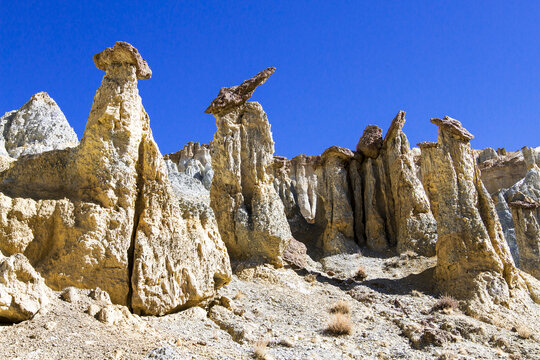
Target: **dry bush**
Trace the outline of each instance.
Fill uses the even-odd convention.
[[[518,325],[517,327],[516,325],[516,330],[519,337],[523,339],[527,339],[531,338],[532,334],[531,332],[526,326],[522,325]]]
[[[258,340],[255,345],[254,348],[254,353],[255,359],[261,360],[265,360],[269,359],[269,355],[267,353],[268,340]]]
[[[367,274],[365,270],[361,265],[357,270],[354,276],[354,279],[357,280],[362,281],[366,279],[368,275]]]
[[[451,310],[456,312],[459,308],[459,303],[457,300],[450,296],[446,295],[444,295],[434,304],[431,310],[432,312],[441,310],[446,311]]]
[[[422,292],[414,289],[411,291],[411,295],[415,297],[420,297],[424,295]]]
[[[349,303],[344,300],[340,300],[334,304],[329,310],[330,313],[337,313],[346,314],[350,314],[351,310],[350,309]]]
[[[343,335],[348,335],[352,334],[353,326],[349,316],[345,314],[339,313],[335,313],[337,314],[332,315],[328,323],[326,331],[331,334],[336,336]]]
[[[315,274],[309,274],[304,277],[306,281],[312,283],[316,281],[317,275]]]

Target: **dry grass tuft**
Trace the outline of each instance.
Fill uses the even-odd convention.
[[[361,265],[357,270],[354,276],[354,279],[357,280],[361,281],[365,280],[368,276],[366,271],[365,270]]]
[[[254,349],[254,353],[255,359],[260,360],[266,360],[270,359],[269,355],[267,353],[268,340],[258,340],[255,345]]]
[[[516,330],[519,337],[523,339],[527,339],[531,338],[532,334],[530,330],[524,325],[518,325],[517,327],[516,325]]]
[[[422,292],[414,289],[411,291],[411,295],[415,297],[420,297],[424,295]]]
[[[339,313],[335,313],[337,314],[332,315],[329,321],[326,331],[331,334],[336,336],[343,335],[348,335],[352,334],[353,330],[353,326],[349,316],[345,314]]]
[[[316,281],[317,275],[315,274],[309,274],[304,277],[306,281],[312,283]]]
[[[450,296],[446,295],[444,295],[435,303],[431,309],[432,312],[439,311],[443,311],[448,312],[449,310],[453,311],[457,311],[459,308],[459,303],[457,300]]]
[[[350,306],[348,302],[344,300],[340,300],[334,304],[329,310],[330,313],[350,314],[351,311]]]
[[[242,299],[246,297],[246,296],[242,291],[238,290],[236,294],[234,295],[233,299],[236,300]]]

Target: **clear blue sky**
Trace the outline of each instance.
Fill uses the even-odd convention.
[[[474,148],[505,147],[509,150],[540,144],[540,1],[169,1],[18,1],[0,0],[0,113],[19,108],[37,91],[47,91],[57,102],[81,138],[94,95],[104,74],[93,65],[92,56],[118,40],[129,42],[138,48],[153,70],[153,78],[139,82],[140,93],[150,118],[154,136],[163,153],[177,151],[188,141],[209,142],[215,131],[214,117],[203,112],[221,87],[235,85],[268,66],[274,66],[278,69],[266,84],[257,89],[252,99],[262,104],[272,125],[277,154],[291,157],[300,153],[318,154],[331,145],[354,148],[366,124],[378,124],[385,131],[398,110],[407,110],[405,130],[411,144],[436,138],[436,128],[428,118],[448,115],[458,119],[475,135]]]

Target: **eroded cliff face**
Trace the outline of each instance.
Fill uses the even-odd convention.
[[[412,153],[407,139],[402,130],[405,120],[405,112],[400,111],[390,125],[378,154],[375,158],[370,154],[365,153],[366,159],[363,163],[355,165],[357,171],[352,173],[353,177],[362,178],[363,186],[361,190],[356,187],[354,191],[363,191],[364,196],[365,240],[368,246],[378,250],[382,250],[395,245],[398,252],[404,252],[410,250],[426,256],[434,255],[436,236],[436,222],[431,212],[430,205],[422,185],[416,174],[416,169]],[[357,216],[357,222],[362,221]],[[360,183],[360,179],[355,182]]]
[[[24,253],[53,289],[75,286],[85,288],[100,287],[109,292],[114,303],[129,305],[135,313],[163,314],[211,296],[216,288],[230,280],[230,266],[226,250],[220,238],[214,219],[203,212],[187,212],[173,193],[164,161],[152,137],[148,118],[137,91],[137,80],[151,77],[151,71],[136,49],[126,43],[118,42],[93,58],[96,66],[106,72],[101,85],[97,91],[82,140],[78,147],[29,156],[9,164],[9,169],[0,174],[0,205],[2,212],[0,219],[0,248],[5,254]]]
[[[317,257],[342,253],[353,253],[358,251],[354,230],[354,200],[348,172],[350,162],[354,155],[352,151],[341,147],[334,146],[324,151],[321,156],[310,156],[300,155],[288,161],[279,157],[274,157],[274,185],[285,205],[286,212],[293,236],[308,245],[311,255]]]
[[[437,265],[435,271],[435,280],[440,291],[468,301],[470,312],[489,312],[496,304],[515,308],[521,306],[531,309],[531,299],[539,303],[539,282],[516,268],[504,238],[502,229],[492,200],[482,181],[469,142],[474,137],[456,120],[446,117],[442,119],[431,119],[433,123],[439,126],[438,143],[419,143],[422,151],[422,175],[437,222],[438,239],[436,247],[437,255]]]
[[[357,152],[335,146],[328,149],[320,156],[298,156],[288,161],[283,158],[276,158],[274,167],[275,185],[287,211],[287,215],[294,236],[321,251],[323,255],[358,251],[358,245],[365,245],[380,252],[395,247],[398,252],[413,251],[423,255],[431,256],[435,254],[436,226],[424,188],[416,175],[417,169],[406,137],[402,130],[405,120],[404,113],[399,111],[383,141],[381,128],[369,124],[357,146]]]

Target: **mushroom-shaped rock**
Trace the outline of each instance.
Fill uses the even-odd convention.
[[[375,125],[367,125],[356,147],[357,152],[361,153],[367,157],[374,158],[378,156],[380,148],[382,147],[383,142],[382,133],[382,129]]]
[[[268,68],[260,72],[251,78],[243,82],[239,85],[230,87],[223,87],[218,94],[218,96],[212,101],[210,105],[204,112],[215,115],[243,104],[250,98],[257,87],[265,83],[268,78],[275,72],[276,68],[274,67],[268,67]]]
[[[147,79],[151,78],[152,72],[146,61],[141,56],[137,49],[127,42],[117,41],[113,47],[107,48],[101,52],[94,55],[93,59],[97,68],[104,71],[108,71],[109,67],[114,64],[129,64],[135,66],[137,79]]]
[[[446,130],[450,134],[462,140],[467,141],[471,140],[475,137],[466,129],[465,129],[459,121],[448,116],[446,116],[442,119],[436,118],[432,118],[430,121],[434,124]]]

